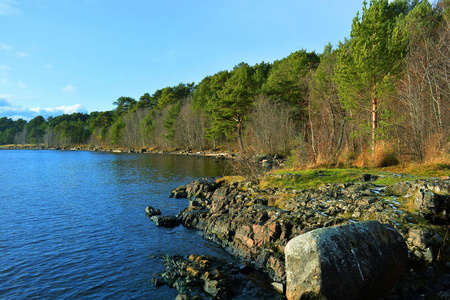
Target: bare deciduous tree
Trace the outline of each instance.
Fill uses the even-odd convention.
[[[175,131],[176,139],[177,144],[182,148],[191,149],[203,150],[205,146],[204,130],[202,117],[200,112],[196,112],[191,109],[191,105],[190,100],[186,100],[184,104],[181,108],[179,115],[176,121],[176,127]]]
[[[287,104],[274,102],[265,96],[259,96],[254,103],[254,108],[251,114],[247,129],[247,137],[250,141],[247,143],[253,146],[256,152],[276,154],[285,154],[295,147],[295,137],[298,133],[295,128],[295,124],[292,118],[291,110]]]
[[[405,120],[402,130],[403,138],[403,152],[411,155],[415,158],[422,160],[441,155],[447,151],[448,143],[450,136],[450,89],[450,36],[450,22],[445,17],[441,20],[431,19],[433,15],[430,13],[428,21],[431,26],[424,26],[421,22],[411,24],[410,31],[410,45],[407,60],[407,69],[402,83],[401,90],[402,109],[406,111],[408,116]]]

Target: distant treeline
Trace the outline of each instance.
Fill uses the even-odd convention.
[[[0,144],[38,143],[42,145],[62,147],[77,144],[87,144],[93,147],[113,147],[205,150],[210,149],[234,150],[287,155],[296,163],[310,163],[371,162],[378,159],[380,164],[395,163],[398,159],[418,161],[428,160],[449,155],[450,145],[450,0],[440,0],[433,6],[427,1],[403,1],[373,0],[368,4],[364,2],[362,12],[354,18],[349,39],[341,42],[337,48],[327,45],[321,54],[300,50],[272,63],[262,62],[253,66],[242,62],[229,71],[221,71],[205,78],[198,84],[190,83],[159,89],[151,95],[146,93],[138,100],[128,97],[120,97],[113,104],[117,106],[113,111],[95,112],[88,114],[77,113],[45,119],[40,116],[28,121],[0,118]]]

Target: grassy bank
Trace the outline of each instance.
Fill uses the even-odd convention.
[[[392,185],[401,181],[417,179],[438,178],[448,179],[450,174],[450,164],[444,163],[436,163],[432,164],[420,164],[404,166],[398,166],[386,168],[317,168],[300,170],[286,169],[278,170],[267,173],[261,181],[261,188],[278,187],[300,189],[305,189],[316,188],[329,183],[349,183],[358,181],[362,174],[369,174],[379,176],[373,183],[384,185]]]

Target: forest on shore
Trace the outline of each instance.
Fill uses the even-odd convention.
[[[262,62],[252,66],[244,62],[238,64],[231,70],[226,70],[204,77],[200,83],[184,83],[159,89],[152,94],[146,93],[137,100],[123,95],[114,101],[115,109],[111,111],[69,114],[48,118],[38,116],[31,120],[0,118],[0,144],[26,145],[30,143],[48,147],[68,147],[82,144],[94,148],[108,148],[216,150],[276,154],[291,158],[296,164],[363,165],[387,165],[405,161],[424,162],[449,158],[450,151],[450,0],[440,0],[432,5],[429,1],[372,0],[368,3],[364,1],[362,10],[353,20],[350,35],[336,47],[327,44],[321,54],[300,50],[272,63]]]

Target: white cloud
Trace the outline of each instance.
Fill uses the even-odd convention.
[[[29,109],[29,110],[38,114],[40,114],[41,110],[41,108],[40,107],[37,107],[33,108]]]
[[[51,64],[46,64],[45,63],[44,68],[49,69],[54,69],[54,66]]]
[[[55,116],[63,114],[71,114],[73,113],[85,111],[82,105],[80,104],[74,104],[76,105],[68,106],[62,106],[49,108],[45,108],[37,107],[29,109],[31,111],[37,113],[35,114],[40,114],[44,116]]]
[[[81,104],[77,104],[70,106],[64,106],[43,108],[39,107],[29,108],[25,108],[12,104],[10,100],[14,98],[12,95],[6,94],[0,94],[0,117],[9,117],[7,118],[17,119],[21,118],[26,120],[30,120],[37,116],[41,115],[45,118],[58,116],[64,114],[70,114],[79,112],[88,113]]]
[[[70,84],[68,85],[61,90],[65,91],[63,92],[70,93],[75,91],[75,88]]]
[[[58,113],[62,112],[64,114],[70,114],[82,111],[84,110],[81,104],[75,104],[77,105],[67,106],[62,106],[54,108],[46,108],[45,111],[51,113]]]
[[[0,50],[12,50],[12,47],[9,45],[2,43],[0,43]]]
[[[16,15],[21,13],[21,11],[16,7],[18,4],[18,2],[13,0],[0,0],[0,15]]]
[[[4,65],[0,65],[0,71],[9,71],[10,69],[8,66]]]

